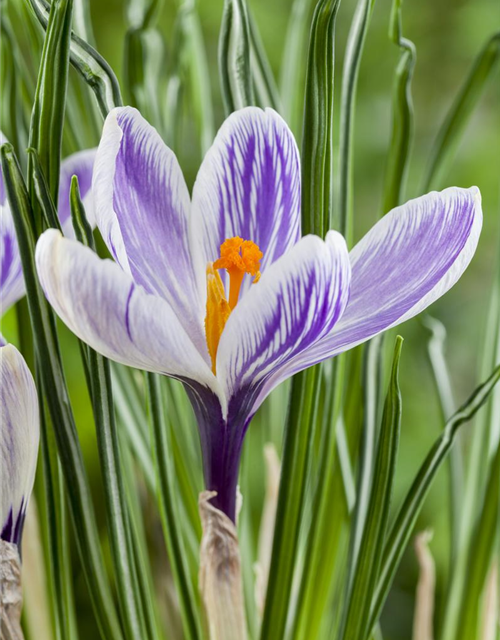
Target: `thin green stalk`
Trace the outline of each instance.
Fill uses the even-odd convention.
[[[456,640],[468,640],[472,638],[478,638],[481,630],[480,628],[482,597],[493,558],[497,551],[499,539],[500,511],[500,447],[498,447],[491,466],[482,510],[474,531],[474,545],[470,550],[467,577],[464,587],[461,610],[457,631]]]
[[[320,0],[316,6],[312,24],[308,60],[302,146],[302,181],[303,189],[302,202],[303,234],[314,233],[323,237],[331,226],[333,218],[332,201],[332,191],[333,173],[332,169],[333,149],[334,57],[335,27],[337,12],[340,4],[339,0]]]
[[[254,83],[256,96],[259,96],[259,103],[261,107],[271,107],[281,113],[281,101],[276,83],[258,27],[251,13],[249,13],[249,28],[251,48],[251,60],[252,78]]]
[[[165,50],[163,40],[159,31],[153,28],[131,28],[126,32],[124,51],[124,85],[127,103],[139,109],[145,118],[156,127],[161,129],[160,104],[161,88],[161,75],[164,68]]]
[[[362,379],[363,397],[363,423],[361,449],[359,459],[355,510],[353,516],[349,568],[350,566],[349,585],[350,587],[354,578],[360,548],[365,529],[366,521],[372,497],[372,487],[377,450],[377,422],[379,418],[379,369],[383,340],[382,336],[377,336],[367,346],[364,350]]]
[[[48,581],[53,627],[55,635],[55,640],[77,640],[78,636],[76,625],[73,591],[73,582],[69,552],[69,542],[66,511],[65,496],[62,473],[57,455],[56,445],[52,427],[49,427],[45,408],[40,400],[42,473],[44,492],[41,514],[47,542],[46,546],[48,559],[47,565]]]
[[[341,355],[332,362],[333,373],[325,379],[329,397],[329,401],[319,442],[321,449],[312,511],[313,515],[305,546],[303,569],[297,602],[294,608],[292,639],[297,640],[312,640],[318,636],[331,593],[338,559],[338,555],[350,507],[349,492],[344,483],[344,476],[342,469],[347,472],[346,465],[350,468],[350,461],[345,461],[349,454],[347,450],[337,445],[338,432],[343,433],[343,425],[339,418],[344,376],[345,358]]]
[[[441,185],[447,170],[454,157],[462,135],[489,79],[493,74],[500,57],[500,32],[496,32],[488,39],[475,60],[472,68],[450,109],[439,131],[431,152],[429,167],[423,181],[422,193],[426,192]]]
[[[444,352],[444,347],[446,336],[446,330],[443,324],[430,316],[425,316],[423,322],[432,334],[428,344],[428,354],[438,395],[442,421],[444,425],[447,419],[452,415],[456,406],[451,385],[451,381]],[[450,523],[451,550],[450,567],[453,567],[457,558],[463,506],[464,486],[464,467],[460,442],[452,448],[449,459]]]
[[[454,640],[457,630],[461,613],[462,596],[468,576],[468,561],[469,549],[476,545],[473,533],[478,514],[477,506],[485,491],[487,462],[491,460],[498,446],[500,417],[500,394],[497,390],[483,412],[479,415],[473,432],[465,484],[460,511],[461,517],[458,540],[458,556],[451,569],[442,634],[444,640]],[[497,273],[490,296],[489,311],[485,330],[480,375],[485,376],[489,370],[500,362],[500,260],[497,264]]]
[[[383,552],[395,471],[401,422],[401,407],[402,403],[398,380],[400,359],[403,339],[398,336],[395,347],[391,378],[384,408],[368,507],[361,543],[356,561],[355,569],[346,609],[346,614],[340,637],[344,640],[365,640],[372,630],[368,626],[371,602],[378,578]]]
[[[409,40],[403,37],[402,26],[402,0],[393,0],[390,23],[389,36],[394,43],[400,48],[400,57],[396,71],[393,94],[393,108],[392,131],[385,179],[382,214],[386,213],[396,206],[404,202],[404,197],[414,126],[414,118],[411,91],[411,85],[416,59],[416,50],[414,44]]]
[[[173,64],[169,83],[171,90],[177,82],[183,83],[189,94],[188,104],[195,121],[200,142],[202,157],[212,144],[214,135],[214,119],[207,54],[195,0],[183,0],[177,16],[173,47]],[[176,92],[179,93],[180,87],[176,86]]]
[[[112,362],[111,366],[115,405],[121,422],[125,431],[129,445],[140,467],[149,488],[154,494],[156,490],[156,479],[153,460],[151,453],[150,435],[147,429],[147,414],[142,410],[141,399],[137,397],[136,389],[131,379],[134,370]]]
[[[303,79],[305,68],[304,61],[306,57],[307,44],[309,32],[309,15],[316,3],[312,0],[294,0],[291,9],[282,58],[280,81],[280,92],[283,109],[283,114],[292,131],[296,133],[301,123],[303,108],[304,94]]]
[[[115,107],[122,104],[120,88],[114,72],[104,58],[86,42],[73,33],[71,39],[70,62],[94,92],[102,115],[106,117],[107,113]],[[50,6],[46,0],[27,0],[33,9],[38,20],[45,30],[47,26]]]
[[[133,543],[134,564],[137,577],[142,606],[145,616],[147,638],[160,639],[164,637],[161,627],[152,572],[152,567],[148,551],[146,532],[144,526],[144,515],[141,507],[137,475],[131,448],[126,436],[122,433],[120,435],[125,484],[126,488],[131,536]]]
[[[352,241],[352,212],[353,170],[352,166],[355,106],[358,74],[365,41],[375,0],[359,0],[355,12],[348,38],[343,69],[340,114],[339,161],[338,169],[339,175],[338,219],[335,226],[347,240],[349,246]]]
[[[15,58],[15,40],[5,11],[2,11],[0,23],[0,45],[2,65],[2,95],[0,99],[0,111],[2,118],[0,125],[0,129],[4,132],[8,132],[10,141],[18,153],[20,149],[20,130],[18,101],[18,73],[17,62]]]
[[[74,528],[76,541],[95,613],[102,636],[108,640],[120,640],[122,636],[104,569],[95,515],[75,422],[69,399],[56,332],[55,319],[38,281],[34,259],[35,247],[35,236],[33,215],[29,196],[11,145],[3,145],[1,149],[1,160],[6,190],[16,231],[25,281],[38,362],[44,365],[40,367],[43,390],[54,429],[59,454],[68,492],[68,500]]]
[[[181,615],[186,640],[201,640],[202,636],[199,615],[199,601],[195,594],[187,566],[182,535],[180,530],[172,462],[171,453],[167,439],[167,429],[165,423],[160,381],[159,377],[154,374],[147,374],[147,393],[152,431],[152,444],[158,478],[158,494],[164,534],[169,558],[178,594]]]
[[[373,628],[378,619],[403,553],[406,548],[418,516],[436,474],[451,448],[460,427],[471,419],[487,401],[496,384],[500,379],[500,366],[498,366],[486,381],[477,388],[468,400],[447,422],[441,435],[435,443],[420,468],[409,490],[393,524],[384,549],[384,556],[376,591],[371,610],[369,629]]]
[[[73,0],[54,0],[51,5],[40,65],[30,124],[29,145],[37,151],[43,173],[46,177],[52,202],[57,202],[60,168],[66,93],[67,88]],[[33,198],[31,183],[32,165],[28,159],[28,172],[31,198]]]
[[[284,636],[287,619],[290,607],[290,597],[294,572],[297,563],[298,539],[303,512],[305,491],[310,463],[310,449],[312,444],[319,389],[319,365],[295,375],[293,379],[284,438],[281,477],[277,509],[271,562],[264,614],[261,631],[261,640],[281,640]]]
[[[240,108],[254,104],[250,58],[251,49],[249,19],[245,0],[225,0],[219,40],[219,70],[224,107],[227,115]]]

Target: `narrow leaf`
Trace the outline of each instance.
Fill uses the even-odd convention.
[[[333,109],[334,87],[334,45],[335,23],[340,0],[320,0],[316,6],[312,24],[308,60],[302,146],[302,234],[314,233],[323,237],[331,226],[333,215],[332,209],[333,153]]]
[[[500,366],[498,366],[486,381],[477,388],[467,402],[448,420],[442,433],[428,454],[409,490],[392,527],[385,546],[383,562],[371,611],[370,628],[372,628],[379,616],[403,553],[413,530],[416,521],[428,492],[437,472],[450,450],[460,427],[472,418],[488,399],[496,384],[500,379]]]
[[[345,236],[349,246],[352,239],[352,175],[353,169],[352,165],[354,128],[354,120],[357,84],[359,69],[365,41],[375,0],[358,0],[347,43],[343,69],[340,114],[339,155],[339,187],[337,219],[334,226]]]
[[[158,480],[158,494],[164,534],[169,558],[177,590],[184,631],[186,640],[201,640],[202,636],[198,612],[199,603],[195,595],[188,569],[178,514],[178,510],[173,478],[173,469],[171,452],[167,440],[167,429],[165,424],[160,382],[159,377],[154,374],[147,374],[147,392],[152,430],[152,444]]]
[[[113,108],[122,104],[121,94],[118,82],[114,73],[109,65],[101,55],[86,42],[76,35],[72,33],[70,57],[71,63],[94,92],[103,117]],[[38,20],[45,30],[47,26],[50,6],[46,0],[28,0]]]
[[[409,40],[403,37],[402,28],[402,0],[393,0],[389,35],[391,39],[400,49],[400,57],[396,72],[393,93],[393,115],[391,141],[389,150],[385,181],[382,214],[386,213],[403,202],[413,134],[414,124],[413,106],[411,92],[411,85],[416,59],[416,50],[414,44]]]
[[[225,0],[219,42],[219,70],[221,81],[221,87],[225,110],[227,115],[242,107],[254,104],[250,58],[250,48],[251,50],[249,19],[245,0]]]
[[[319,388],[318,379],[320,367],[317,366],[298,374],[293,379],[284,438],[281,475],[271,562],[264,614],[261,632],[261,640],[281,640],[284,636],[287,618],[289,611],[292,582],[297,559],[299,530],[303,514],[305,489],[310,463],[310,450],[315,422]]]
[[[377,583],[383,552],[398,449],[401,420],[401,397],[398,380],[400,359],[403,339],[398,336],[395,347],[390,384],[385,403],[373,476],[372,486],[366,519],[346,611],[346,615],[341,636],[345,640],[365,640],[371,631],[368,627],[371,600]]]
[[[73,0],[54,0],[51,5],[47,25],[31,119],[29,141],[29,145],[37,151],[42,171],[46,178],[52,201],[57,203],[60,169],[60,164],[68,75]]]

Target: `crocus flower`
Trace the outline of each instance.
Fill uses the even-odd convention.
[[[11,344],[0,347],[0,521],[0,539],[15,544],[19,547],[27,508],[34,482],[39,442],[39,409],[36,389],[32,375],[19,351]]]
[[[0,172],[0,316],[7,312],[9,308],[25,295],[25,287],[17,241],[14,226],[1,171]],[[69,195],[72,175],[77,175],[81,194],[87,212],[92,217],[92,210],[90,194],[92,171],[96,150],[92,149],[75,153],[61,162],[61,171],[58,202],[58,211],[60,222],[65,234],[69,237],[74,237],[70,214]],[[0,131],[0,144],[7,142]]]
[[[253,414],[273,388],[292,374],[349,349],[422,311],[455,283],[469,264],[478,242],[482,221],[479,190],[452,188],[416,199],[388,213],[348,254],[343,237],[331,230],[324,239],[311,235],[300,238],[300,170],[298,150],[291,132],[277,112],[248,107],[232,114],[223,125],[201,165],[191,199],[175,155],[135,109],[119,107],[108,115],[97,154],[92,185],[97,226],[117,263],[99,259],[92,251],[50,229],[38,241],[36,260],[39,277],[48,300],[72,331],[101,354],[127,365],[177,378],[184,383],[198,419],[207,489],[218,492],[213,503],[234,520],[237,476],[243,438]]]

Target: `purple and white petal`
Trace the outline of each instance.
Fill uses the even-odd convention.
[[[13,221],[9,205],[7,201],[2,205],[0,205],[0,317],[6,313],[8,309],[25,295],[25,287],[19,250]]]
[[[154,128],[145,121],[137,110],[127,107],[113,110],[107,117],[97,154],[93,182],[93,192],[96,222],[110,251],[123,270],[131,274],[135,282],[149,292],[162,296],[175,311],[200,351],[209,359],[203,332],[204,310],[203,297],[199,292],[205,288],[205,270],[196,278],[190,254],[188,235],[188,219],[190,207],[189,193],[175,155],[164,143]]]
[[[149,294],[115,263],[109,260],[102,260],[92,251],[76,241],[64,238],[57,230],[47,230],[39,239],[36,249],[36,264],[40,282],[47,298],[66,325],[81,339],[104,356],[121,363],[142,369],[175,377],[192,379],[205,386],[217,388],[215,377],[187,334],[170,305],[160,296]]]
[[[201,254],[201,269],[219,257],[220,245],[228,238],[238,236],[256,243],[264,254],[261,264],[261,273],[291,248],[300,239],[300,163],[298,150],[292,133],[283,119],[272,109],[261,110],[255,107],[247,107],[231,114],[222,125],[211,148],[207,153],[199,171],[193,190],[191,226],[193,251]]]
[[[306,352],[331,331],[342,315],[348,301],[350,281],[350,261],[343,236],[331,230],[324,241],[316,236],[305,236],[291,250],[268,269],[257,284],[253,285],[236,307],[230,316],[221,337],[217,357],[217,374],[226,386],[225,391],[228,398],[236,395],[240,390],[259,387],[270,375],[277,379],[290,360]]]
[[[378,334],[415,316],[447,292],[459,279],[469,264],[476,250],[482,225],[481,195],[478,189],[474,187],[470,189],[450,188],[438,193],[433,192],[394,209],[375,225],[350,253],[352,272],[350,300],[342,318],[331,333],[317,343],[309,352],[289,363],[289,375],[342,352],[346,351]]]
[[[39,442],[39,411],[37,394],[33,378],[22,356],[14,346],[9,344],[0,348],[0,528],[0,539],[19,545],[27,507],[33,486],[36,468]]]
[[[58,214],[65,237],[74,237],[74,232],[71,219],[70,200],[70,190],[72,177],[76,175],[78,179],[80,194],[89,224],[93,227],[95,226],[95,218],[93,208],[93,200],[91,192],[93,168],[96,155],[97,149],[88,149],[73,154],[64,159],[61,164],[58,198]]]

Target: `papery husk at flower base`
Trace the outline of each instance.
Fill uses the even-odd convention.
[[[18,550],[16,545],[2,540],[0,540],[0,583],[1,589],[0,596],[0,640],[24,640],[24,636],[20,624],[22,604],[21,573],[21,565]]]
[[[247,632],[242,585],[241,565],[236,526],[225,514],[210,503],[216,492],[204,491],[199,495],[199,508],[203,531],[200,552],[199,586],[204,604],[210,640],[247,640]]]

